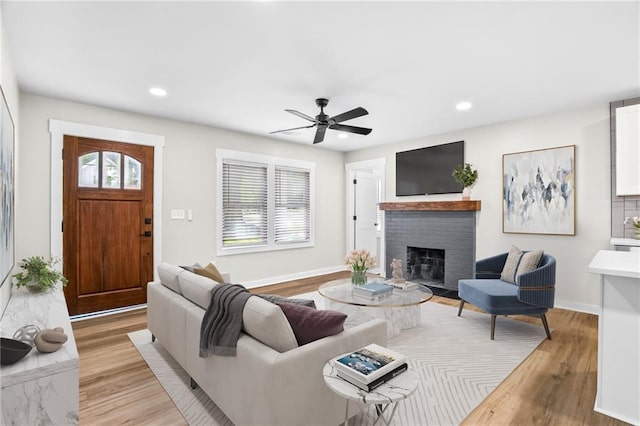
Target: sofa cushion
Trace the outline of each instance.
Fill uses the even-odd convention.
[[[543,250],[538,250],[536,251],[530,251],[523,254],[520,260],[517,270],[516,274],[516,278],[520,275],[535,270],[538,266],[543,255]]]
[[[197,263],[195,263],[191,265],[180,265],[180,267],[190,272],[195,273],[195,268],[203,268],[201,267],[203,266],[196,262]]]
[[[310,299],[306,299],[288,298],[281,296],[273,294],[260,294],[258,296],[272,303],[290,303],[308,306],[316,309],[315,301]]]
[[[180,274],[185,270],[178,266],[166,263],[161,263],[158,267],[158,275],[161,282],[164,286],[170,289],[179,294],[182,294],[178,278]]]
[[[198,267],[194,267],[194,272],[199,275],[204,276],[213,280],[219,283],[224,283],[225,279],[219,271],[213,262],[209,262],[204,268]]]
[[[500,278],[502,280],[514,284],[519,263],[522,257],[523,253],[518,247],[512,246],[509,252],[502,271]]]
[[[211,300],[211,293],[213,289],[218,283],[206,277],[191,273],[187,271],[183,271],[178,277],[181,291],[185,298],[205,309],[207,309]]]
[[[347,316],[345,313],[329,310],[318,310],[314,308],[298,304],[282,303],[278,303],[290,323],[296,338],[298,345],[302,346],[306,344],[322,338],[340,333],[344,330],[343,326]]]
[[[259,297],[251,297],[245,305],[243,313],[243,331],[257,340],[279,352],[284,352],[299,346],[292,328],[280,307]]]

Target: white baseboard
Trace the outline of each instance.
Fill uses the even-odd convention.
[[[570,301],[562,300],[556,300],[554,305],[554,307],[574,311],[596,315],[599,315],[600,310],[598,305],[593,305],[578,303]]]
[[[314,276],[327,274],[346,270],[344,265],[320,269],[285,275],[278,276],[252,281],[241,283],[247,288],[254,288],[289,281],[312,277]]]

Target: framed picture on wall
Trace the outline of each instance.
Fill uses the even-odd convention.
[[[0,201],[1,199],[0,219],[0,286],[4,283],[13,267],[14,261],[14,227],[15,217],[14,190],[14,124],[10,114],[4,93],[0,86],[0,91],[2,95],[2,102],[0,114]]]
[[[503,233],[545,234],[556,235],[575,235],[575,145],[507,154],[503,154]]]

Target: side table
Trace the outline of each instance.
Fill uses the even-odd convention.
[[[330,360],[325,365],[323,369],[323,375],[325,382],[330,389],[335,393],[346,399],[345,414],[345,420],[344,425],[348,426],[348,416],[349,402],[353,401],[363,410],[371,405],[375,405],[377,417],[374,422],[374,426],[381,418],[385,425],[389,425],[392,420],[399,402],[407,398],[415,392],[418,386],[419,378],[416,372],[410,369],[399,375],[370,392],[365,391],[337,376],[336,371]],[[388,417],[385,416],[389,409]]]

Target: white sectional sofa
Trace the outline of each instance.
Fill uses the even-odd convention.
[[[160,281],[148,283],[148,328],[156,339],[156,344],[162,344],[191,377],[236,425],[336,425],[344,420],[345,400],[335,394],[325,385],[322,374],[323,364],[337,355],[357,349],[371,343],[386,345],[386,323],[382,320],[373,320],[299,347],[292,330],[280,307],[259,297],[250,297],[243,311],[243,330],[237,343],[237,356],[223,357],[211,355],[206,358],[199,358],[200,325],[210,299],[211,289],[217,284],[208,278],[192,273],[177,266],[164,263],[158,267]],[[352,403],[350,416],[357,413]]]

